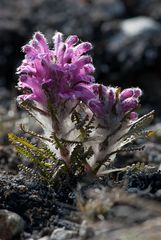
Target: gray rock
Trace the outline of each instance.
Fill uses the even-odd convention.
[[[107,45],[107,49],[109,52],[109,49],[114,52],[116,52],[121,51],[122,53],[121,49],[126,49],[132,47],[133,44],[134,46],[134,40],[139,42],[138,52],[142,50],[140,49],[145,49],[146,47],[145,43],[142,41],[144,40],[148,41],[152,36],[152,34],[160,34],[161,29],[161,25],[159,23],[152,19],[148,17],[134,17],[136,18],[132,18],[125,20],[121,21],[117,24],[112,25],[114,33],[110,40],[107,39],[108,44]],[[109,31],[109,25],[110,24],[107,23],[103,24],[102,29],[104,32]],[[120,55],[120,61],[122,60],[123,61],[124,60],[123,56],[125,54],[118,54],[119,57]],[[136,52],[137,48],[136,50],[135,48],[135,54]]]
[[[50,239],[51,240],[67,240],[73,238],[77,236],[77,232],[75,231],[70,230],[66,230],[63,228],[57,228],[59,229],[55,229],[52,233]]]
[[[122,21],[122,22],[120,26],[121,29],[124,33],[125,34],[129,36],[136,36],[140,34],[142,34],[146,32],[159,31],[161,30],[161,25],[159,23],[152,19],[148,17],[136,17],[134,18],[129,19]]]
[[[0,210],[0,239],[3,240],[9,240],[13,239],[14,236],[16,236],[22,232],[24,228],[24,222],[22,218],[17,214],[13,212],[6,210],[2,210],[4,209]]]
[[[108,240],[106,239],[115,240],[159,240],[161,239],[161,230],[160,232],[161,224],[161,218],[157,217],[156,218],[148,220],[143,223],[138,222],[140,223],[133,225],[127,226],[123,228],[116,228],[111,231],[108,230],[107,224],[104,226],[100,224],[99,228],[95,237],[90,238],[90,240]]]
[[[40,240],[50,240],[49,237],[50,236],[45,236],[39,239]]]
[[[158,89],[160,89],[160,72],[161,40],[161,24],[157,21],[149,17],[144,17],[140,16],[123,20],[115,20],[110,22],[108,21],[102,24],[101,31],[102,29],[102,45],[103,45],[101,54],[104,56],[104,62],[107,66],[105,73],[107,72],[108,76],[109,83],[117,85],[119,81],[120,87],[125,87],[125,82],[128,78],[128,86],[132,85],[139,86],[145,90],[146,95],[144,95],[146,100],[156,105],[156,101],[160,101],[160,94]],[[153,80],[153,88],[151,88],[151,83]]]
[[[86,239],[94,237],[94,229],[92,227],[88,226],[87,221],[84,220],[81,225],[80,228],[79,232],[79,236],[83,239]]]

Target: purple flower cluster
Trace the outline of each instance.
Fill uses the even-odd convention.
[[[32,40],[26,45],[22,49],[25,54],[25,58],[20,66],[17,70],[17,72],[20,76],[18,86],[23,91],[23,95],[19,96],[18,101],[33,100],[41,104],[46,104],[46,97],[43,88],[44,85],[48,87],[53,98],[53,100],[59,104],[59,101],[69,99],[77,99],[81,100],[90,95],[90,92],[86,86],[94,81],[94,77],[92,75],[95,69],[92,63],[92,58],[85,54],[92,49],[92,45],[88,42],[84,42],[77,44],[79,40],[77,36],[73,35],[68,37],[64,42],[63,39],[62,33],[56,32],[53,38],[54,45],[54,49],[50,50],[46,40],[44,36],[40,32],[36,32]]]
[[[125,114],[129,114],[130,120],[137,120],[137,114],[135,111],[139,103],[139,98],[143,92],[138,88],[130,88],[126,89],[121,92],[119,88],[109,87],[94,83],[95,80],[93,74],[95,69],[92,63],[92,59],[89,55],[85,54],[92,49],[92,45],[88,42],[84,42],[78,43],[79,40],[77,36],[73,35],[70,36],[63,42],[63,35],[57,31],[53,38],[54,48],[50,49],[44,36],[39,32],[37,32],[29,43],[23,47],[23,51],[25,54],[25,58],[16,72],[20,75],[19,79],[18,86],[24,93],[18,97],[18,101],[30,100],[38,103],[43,106],[46,104],[47,100],[46,94],[43,87],[46,86],[50,92],[50,95],[53,101],[57,106],[61,103],[67,100],[74,100],[83,102],[98,118],[109,118],[110,114],[112,114],[121,119]]]
[[[88,102],[89,109],[90,108],[99,118],[103,118],[108,120],[111,116],[114,116],[119,118],[120,121],[124,116],[124,115],[129,113],[129,119],[131,120],[135,120],[139,117],[135,111],[137,108],[139,104],[139,98],[142,94],[142,91],[138,88],[129,88],[122,91],[118,88],[111,87],[107,87],[103,85],[99,84],[92,84],[91,87],[92,91],[95,95],[95,97],[90,99]]]

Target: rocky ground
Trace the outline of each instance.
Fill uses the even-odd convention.
[[[54,0],[15,0],[0,0],[0,7],[0,121],[0,239],[5,240],[63,240],[70,239],[81,240],[86,239],[103,240],[107,239],[114,240],[134,240],[150,239],[161,240],[161,174],[158,170],[161,163],[161,110],[160,106],[161,98],[160,90],[161,86],[161,5],[160,0],[65,0],[58,1]],[[122,87],[139,86],[144,90],[144,96],[142,102],[143,106],[141,114],[153,109],[156,111],[156,116],[151,128],[157,130],[156,136],[146,143],[145,151],[118,155],[115,165],[119,168],[139,162],[143,163],[147,166],[135,167],[126,172],[124,171],[120,174],[112,174],[104,178],[79,180],[79,184],[75,185],[76,179],[70,179],[66,186],[59,185],[55,188],[36,181],[19,172],[17,165],[23,161],[16,153],[14,149],[9,143],[7,137],[8,132],[18,132],[20,122],[33,126],[33,122],[29,122],[25,114],[18,109],[15,103],[16,92],[14,88],[16,81],[15,71],[22,58],[21,46],[27,42],[35,30],[41,30],[50,40],[55,30],[61,31],[65,34],[78,34],[82,40],[87,40],[93,43],[94,47],[93,54],[94,62],[97,70],[95,74],[97,81]]]

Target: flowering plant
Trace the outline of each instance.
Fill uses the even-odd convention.
[[[25,139],[16,137],[12,134],[9,135],[10,139],[16,146],[18,151],[35,160],[39,167],[46,166],[47,170],[53,175],[59,172],[56,166],[61,165],[72,174],[90,173],[97,174],[101,173],[105,167],[110,168],[116,155],[119,151],[128,150],[127,146],[139,137],[145,137],[151,134],[151,131],[144,131],[143,128],[147,126],[153,118],[153,112],[152,112],[138,119],[137,110],[139,106],[139,102],[142,92],[140,88],[128,88],[122,91],[117,87],[106,86],[96,83],[93,74],[95,70],[91,58],[87,53],[92,49],[92,45],[88,42],[80,42],[76,35],[69,36],[64,42],[62,33],[56,32],[53,38],[54,48],[50,50],[47,41],[42,33],[36,32],[31,41],[22,48],[25,57],[17,71],[19,76],[18,87],[22,92],[22,95],[18,96],[17,101],[23,107],[40,123],[44,131],[44,135],[40,136],[24,129],[23,131],[40,138],[45,144],[42,149],[36,150],[32,144],[29,146]],[[128,149],[139,149],[140,147],[134,147]],[[42,152],[44,157],[40,156]]]

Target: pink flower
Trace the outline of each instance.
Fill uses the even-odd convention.
[[[91,91],[95,95],[88,100],[87,104],[94,114],[100,118],[104,118],[106,114],[110,113],[115,102],[115,94],[116,88],[108,87],[105,86],[101,84],[91,84],[90,87]]]
[[[99,84],[94,84],[94,79],[93,74],[95,69],[92,63],[92,58],[88,55],[85,54],[92,49],[92,45],[88,42],[83,42],[78,44],[78,37],[74,35],[69,36],[64,42],[62,33],[56,32],[53,38],[54,48],[50,50],[44,35],[37,31],[33,37],[33,39],[26,45],[22,49],[25,54],[25,58],[17,71],[20,77],[19,78],[18,86],[24,93],[18,97],[18,101],[30,100],[42,104],[44,109],[46,106],[48,96],[44,89],[46,87],[50,96],[50,98],[56,106],[60,106],[61,103],[67,100],[72,100],[81,101],[86,104],[95,115],[98,118],[110,119],[114,116],[115,118],[120,119],[128,112],[130,120],[136,120],[137,116],[135,110],[138,106],[139,102],[139,98],[142,94],[142,91],[138,88],[129,88],[120,92],[118,88],[110,87]]]
[[[95,80],[92,75],[95,69],[92,63],[92,58],[85,54],[92,49],[92,45],[88,42],[83,42],[78,44],[78,37],[74,35],[69,36],[64,42],[63,40],[63,36],[60,32],[56,32],[53,38],[54,45],[54,49],[50,49],[45,38],[42,33],[38,32],[33,36],[33,39],[26,45],[22,49],[25,54],[25,58],[20,66],[17,70],[17,74],[19,74],[19,79],[18,86],[24,93],[18,97],[18,100],[24,101],[27,100],[33,100],[41,104],[45,104],[47,100],[46,95],[42,86],[46,86],[49,90],[54,102],[58,104],[62,100],[75,99],[84,100],[84,92],[85,90],[87,95],[91,93],[86,86],[91,83]]]
[[[141,89],[139,88],[130,88],[123,90],[119,95],[118,102],[116,108],[117,114],[122,115],[123,115],[128,112],[130,112],[130,119],[132,120],[136,120],[137,118],[137,113],[135,111],[137,108],[139,104],[139,98],[141,97],[142,93]]]
[[[89,88],[91,89],[91,91],[94,95],[93,97],[91,93],[91,97],[88,101],[87,104],[88,106],[91,110],[98,118],[111,119],[112,117],[116,119],[116,118],[121,120],[127,112],[128,114],[129,112],[129,119],[134,121],[135,120],[136,120],[138,116],[136,112],[135,111],[139,104],[139,99],[142,94],[142,91],[138,88],[129,88],[124,90],[120,92],[119,88],[107,86],[109,87],[99,84],[91,84]]]

